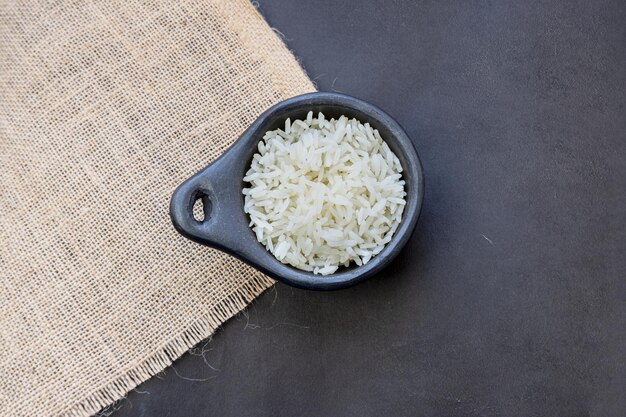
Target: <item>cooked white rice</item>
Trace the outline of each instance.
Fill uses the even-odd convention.
[[[327,120],[321,112],[315,119],[310,111],[305,120],[286,120],[284,130],[268,131],[258,145],[258,152],[254,156],[249,170],[244,178],[251,186],[242,190],[245,197],[244,209],[251,219],[250,225],[256,234],[257,239],[280,261],[300,269],[324,275],[332,274],[341,266],[348,266],[352,261],[359,266],[365,264],[378,254],[391,239],[400,222],[406,202],[401,164],[377,131],[368,124],[344,117]]]

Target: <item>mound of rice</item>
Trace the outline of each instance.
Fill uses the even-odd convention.
[[[258,150],[244,179],[251,186],[242,190],[245,197],[244,209],[251,219],[250,225],[256,234],[257,239],[280,261],[300,269],[324,275],[332,274],[341,266],[348,266],[352,261],[359,266],[365,264],[378,254],[391,239],[401,220],[406,201],[400,162],[376,130],[367,123],[345,117],[327,120],[321,112],[316,119],[310,111],[305,120],[286,121],[284,130],[268,131],[258,145]]]

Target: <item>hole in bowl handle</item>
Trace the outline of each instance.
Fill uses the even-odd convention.
[[[212,194],[207,187],[202,186],[199,176],[196,175],[179,186],[173,193],[170,203],[170,214],[172,222],[176,230],[184,236],[197,242],[205,244],[211,244],[212,227],[210,225],[216,221],[212,217],[212,209],[213,203]],[[194,217],[193,210],[194,205],[198,199],[202,199],[204,217],[202,220],[198,220]]]

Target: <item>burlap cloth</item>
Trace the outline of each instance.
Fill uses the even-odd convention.
[[[273,283],[270,279],[226,255],[188,241],[173,231],[168,214],[169,198],[176,185],[221,154],[264,109],[287,97],[314,90],[312,85],[290,53],[247,0],[201,1],[124,1],[22,2],[0,0],[0,415],[8,416],[91,415],[162,369],[227,320]]]

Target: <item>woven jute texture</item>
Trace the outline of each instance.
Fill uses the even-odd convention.
[[[0,0],[0,416],[84,416],[93,414],[168,365],[274,283],[270,279],[226,255],[191,242],[176,233],[170,223],[167,204],[176,185],[220,155],[262,111],[284,98],[314,90],[293,56],[247,0],[54,1],[50,2]]]

